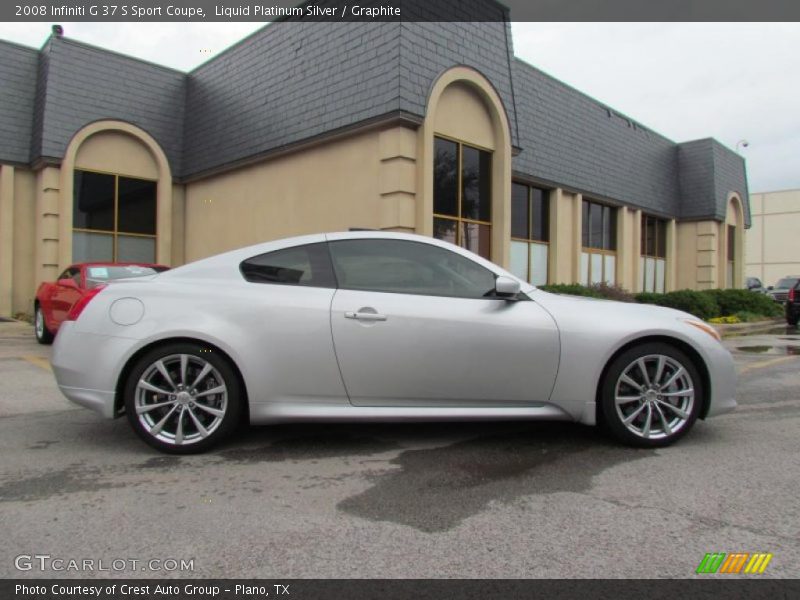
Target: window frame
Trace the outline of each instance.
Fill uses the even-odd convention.
[[[659,283],[656,279],[657,269],[653,274],[653,290],[647,290],[648,268],[647,270],[648,258],[655,261],[664,260],[663,279],[660,283],[662,289],[666,291],[666,270],[667,254],[666,243],[668,224],[668,219],[648,214],[642,213],[640,224],[640,267],[641,271],[640,275],[641,281],[640,292],[645,292],[658,293]],[[648,243],[651,239],[648,235],[647,228],[648,222],[654,223],[653,255],[648,252]],[[663,247],[663,256],[661,253]]]
[[[523,242],[528,244],[528,253],[532,244],[544,245],[547,247],[548,257],[545,276],[545,282],[550,283],[550,267],[549,263],[550,243],[550,215],[549,196],[552,190],[519,181],[512,181],[512,200],[513,198],[513,187],[516,185],[525,187],[527,196],[527,212],[528,216],[527,231],[527,238],[514,237],[512,226],[511,242]],[[546,215],[546,222],[543,227],[543,231],[546,232],[547,240],[540,240],[532,238],[534,217],[533,210],[533,189],[542,191],[542,201],[543,211]],[[527,263],[527,274],[526,281],[531,282],[533,275],[533,268],[532,261],[529,253]],[[511,207],[511,220],[513,225],[513,201]]]
[[[239,272],[246,283],[250,283],[256,285],[278,285],[299,288],[307,287],[321,289],[331,289],[335,290],[340,288],[333,263],[333,260],[327,240],[316,242],[312,242],[304,244],[288,246],[250,256],[240,261],[238,267]],[[306,284],[298,282],[282,281],[257,281],[250,279],[243,268],[247,262],[260,257],[282,252],[311,247],[318,246],[324,248],[324,255],[326,259],[325,269],[327,269],[328,281],[322,284]],[[312,262],[309,256],[309,267]]]
[[[147,178],[94,169],[76,168],[72,172],[73,182],[77,173],[84,172],[114,177],[113,220],[113,231],[76,227],[74,226],[76,197],[76,191],[73,191],[72,232],[106,235],[112,237],[112,256],[110,261],[87,261],[90,262],[107,262],[118,263],[118,237],[123,236],[135,237],[155,240],[152,265],[158,262],[158,239],[159,235],[158,210],[159,201],[158,194],[158,180]],[[154,234],[147,234],[119,231],[119,181],[120,177],[134,180],[151,182],[155,184],[155,197]]]
[[[492,256],[491,240],[493,223],[492,170],[494,162],[494,151],[488,148],[451,137],[443,134],[434,133],[434,149],[437,138],[455,144],[457,161],[456,170],[457,175],[456,194],[457,216],[437,213],[435,209],[435,198],[433,198],[433,211],[432,216],[433,220],[439,219],[454,222],[456,226],[455,232],[456,238],[454,244],[465,249],[462,245],[462,224],[471,224],[487,226],[489,230],[489,256],[483,257],[490,261]],[[488,221],[463,217],[463,198],[464,194],[463,177],[463,149],[465,147],[487,153],[490,159],[489,178],[489,196],[488,203],[489,217]],[[434,175],[436,155],[434,151]]]
[[[588,264],[587,285],[593,285],[592,255],[599,255],[604,256],[600,262],[600,282],[616,286],[618,269],[616,262],[618,255],[618,246],[619,242],[616,230],[619,222],[618,207],[601,202],[586,198],[582,198],[581,211],[581,254],[588,254]],[[605,244],[606,233],[603,223],[605,210],[609,210],[609,226],[608,237],[613,243],[613,248],[597,247],[584,245],[585,233],[588,226],[588,242],[592,244],[591,218],[592,206],[601,206],[601,246]],[[614,278],[609,282],[606,276],[606,263],[605,256],[614,256]],[[588,224],[584,216],[584,208],[588,204],[590,220]]]

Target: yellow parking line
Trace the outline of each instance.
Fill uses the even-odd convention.
[[[20,357],[24,360],[36,366],[48,371],[52,371],[52,369],[49,362],[47,358],[36,356],[28,355]]]
[[[752,370],[759,369],[790,361],[798,359],[796,356],[786,356],[749,364],[741,368],[740,373],[744,373]]]

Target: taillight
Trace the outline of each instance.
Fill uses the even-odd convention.
[[[794,302],[795,300],[795,288],[792,288],[789,290],[788,297],[789,302]]]
[[[105,285],[98,285],[98,286],[90,289],[74,304],[66,316],[65,320],[70,321],[76,320],[91,300],[101,291],[107,286]]]

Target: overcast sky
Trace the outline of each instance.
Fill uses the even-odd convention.
[[[515,55],[677,142],[712,136],[734,150],[740,140],[748,140],[748,147],[738,149],[747,160],[750,192],[800,188],[800,23],[513,23]],[[187,71],[262,26],[257,23],[64,23],[65,36]],[[50,31],[48,23],[0,23],[0,38],[40,48]]]

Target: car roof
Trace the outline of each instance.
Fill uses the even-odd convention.
[[[493,272],[520,280],[524,288],[532,289],[533,287],[496,264],[454,244],[427,236],[411,233],[370,230],[359,230],[312,234],[274,240],[240,248],[198,260],[165,272],[160,276],[166,280],[188,276],[193,277],[227,277],[239,279],[238,264],[249,258],[270,252],[292,247],[316,243],[363,239],[380,239],[412,241],[440,247],[464,256],[484,266]],[[232,265],[236,265],[237,269],[228,269]]]

